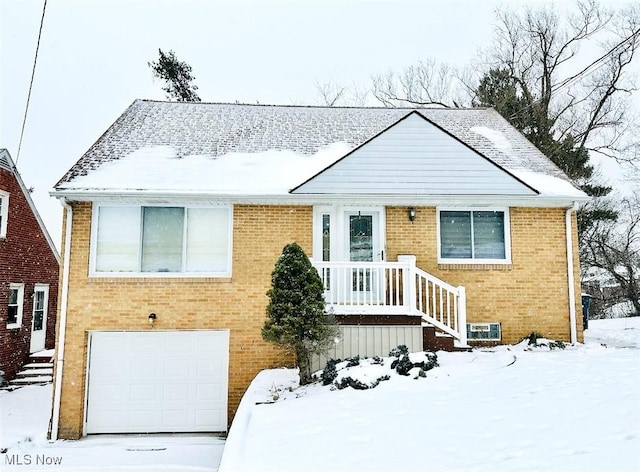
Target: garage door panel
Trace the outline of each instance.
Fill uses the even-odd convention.
[[[207,410],[203,409],[201,410],[197,410],[195,414],[195,419],[197,427],[202,427],[209,423],[215,423],[225,420],[221,416],[219,409],[211,410]]]
[[[180,432],[225,431],[228,387],[228,331],[155,331],[151,332],[91,332],[91,343],[87,395],[86,433],[147,432]]]

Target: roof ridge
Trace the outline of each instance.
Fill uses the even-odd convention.
[[[487,107],[396,107],[374,106],[339,106],[317,105],[284,104],[258,103],[228,102],[213,102],[203,101],[197,102],[177,101],[150,99],[135,99],[135,102],[141,102],[165,104],[186,105],[193,105],[197,106],[210,105],[241,106],[272,108],[301,108],[324,109],[372,110],[408,110],[412,111],[416,110],[443,111],[467,111],[488,110],[493,108]]]

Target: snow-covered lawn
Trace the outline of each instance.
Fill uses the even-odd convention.
[[[52,387],[25,387],[12,392],[0,392],[0,450],[0,470],[113,471],[215,471],[225,447],[220,472],[303,471],[382,471],[421,470],[444,471],[640,471],[640,318],[590,321],[584,344],[551,351],[545,347],[529,350],[520,345],[463,353],[437,353],[440,366],[427,372],[427,378],[392,376],[372,390],[335,390],[317,385],[296,389],[297,377],[293,370],[281,369],[264,371],[255,379],[239,410],[226,443],[213,435],[96,435],[77,441],[46,441]],[[383,367],[374,365],[351,374],[364,379]]]
[[[426,378],[403,377],[391,372],[391,378],[371,390],[333,389],[319,385],[297,388],[296,371],[284,369],[264,371],[254,380],[240,407],[229,435],[220,468],[220,472],[287,471],[398,471],[409,470],[454,471],[640,471],[640,318],[591,321],[584,345],[569,346],[564,350],[541,348],[530,349],[526,345],[506,346],[467,353],[438,353],[439,367],[427,372]],[[352,374],[363,379],[382,366],[372,365]]]

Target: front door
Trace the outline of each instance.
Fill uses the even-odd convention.
[[[379,240],[379,213],[375,211],[359,211],[345,212],[345,260],[358,263],[377,262],[382,261],[382,253]],[[380,301],[379,289],[381,285],[379,279],[380,270],[372,268],[370,264],[363,264],[369,267],[360,267],[356,266],[350,270],[349,280],[345,281],[349,284],[350,298],[355,300],[376,303]]]
[[[30,348],[30,353],[41,351],[45,349],[48,300],[48,286],[44,285],[36,285],[34,290],[33,299],[33,309]]]
[[[353,262],[353,265],[323,271],[323,277],[327,299],[339,304],[368,303],[378,303],[381,298],[380,290],[385,284],[379,279],[385,275],[380,268],[373,268],[371,263],[384,261],[384,208],[332,207],[317,207],[314,228],[314,259],[319,261],[334,262]]]

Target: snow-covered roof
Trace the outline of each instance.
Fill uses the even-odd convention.
[[[419,113],[429,122],[543,195],[582,199],[586,196],[573,186],[563,172],[495,111],[483,108],[463,109],[355,108],[171,102],[136,100],[56,184],[54,193],[109,192],[179,191],[232,195],[284,195],[350,152],[364,144],[413,112]]]

